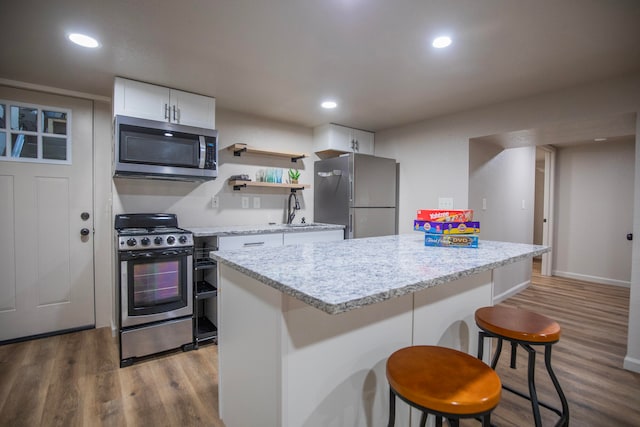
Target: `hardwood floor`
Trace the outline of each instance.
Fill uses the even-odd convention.
[[[119,368],[117,341],[112,336],[109,328],[101,328],[19,343],[0,346],[0,426],[204,426],[223,427],[217,413],[217,347],[213,345],[202,346],[196,351],[170,353],[150,359],[123,369]]]
[[[109,329],[102,328],[25,342],[0,346],[0,426],[201,426],[224,427],[218,417],[217,398],[217,347],[213,345],[202,346],[197,351],[169,353],[125,368],[119,369],[117,344]],[[534,270],[533,283],[528,289],[502,303],[537,311],[554,318],[561,324],[563,330],[560,342],[554,346],[553,365],[569,401],[572,427],[628,426],[640,426],[640,375],[621,369],[626,346],[629,289],[552,277],[540,277]],[[493,422],[496,426],[533,426],[530,406],[527,401],[504,391],[502,401],[494,413]],[[508,351],[496,369],[505,383],[526,385],[526,356],[521,349],[518,354],[518,370],[508,368]],[[555,404],[557,400],[543,367],[543,354],[539,352],[537,376],[540,399]],[[543,425],[554,425],[557,415],[542,409]],[[474,420],[465,420],[464,426],[478,426]]]

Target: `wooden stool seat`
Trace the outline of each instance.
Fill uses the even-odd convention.
[[[434,346],[411,346],[396,351],[387,359],[386,370],[387,378],[392,392],[409,404],[421,410],[448,418],[465,418],[489,413],[499,404],[501,393],[501,382],[496,372],[480,360],[468,354],[452,349]]]
[[[511,339],[532,343],[544,343],[555,342],[559,340],[561,331],[560,325],[555,321],[543,315],[522,309],[498,306],[478,308],[475,313],[475,321],[480,328],[492,333]]]

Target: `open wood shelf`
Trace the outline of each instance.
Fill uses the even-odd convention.
[[[274,157],[288,158],[295,163],[298,159],[302,159],[309,156],[307,154],[303,153],[281,152],[268,150],[264,150],[252,148],[244,144],[234,144],[226,148],[233,152],[235,156],[241,156],[242,153],[262,155]]]
[[[310,188],[310,184],[301,184],[281,183],[259,182],[252,181],[234,180],[229,180],[229,185],[233,186],[234,190],[240,190],[241,188],[250,187],[278,188],[292,189],[292,191],[305,189]]]

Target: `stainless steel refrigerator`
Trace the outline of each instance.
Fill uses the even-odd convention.
[[[396,234],[396,160],[368,155],[351,153],[318,161],[314,163],[314,222],[345,225],[345,239]]]

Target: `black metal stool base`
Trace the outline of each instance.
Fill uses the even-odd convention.
[[[482,360],[484,351],[484,338],[495,338],[498,340],[495,354],[491,362],[491,367],[495,370],[498,361],[502,350],[503,339],[509,341],[511,345],[511,349],[510,368],[516,369],[516,355],[518,344],[528,352],[528,381],[529,395],[508,386],[503,383],[502,388],[528,400],[531,402],[536,427],[541,427],[541,423],[540,406],[552,411],[560,417],[555,427],[569,427],[569,409],[567,400],[562,390],[558,380],[551,366],[551,356],[552,346],[556,342],[544,343],[534,343],[511,339],[482,330],[479,332],[478,353],[478,358]],[[533,345],[543,345],[545,348],[545,366],[551,380],[561,402],[562,408],[561,410],[538,400],[535,383],[535,358],[536,352]]]
[[[450,427],[459,427],[459,420],[465,418],[474,418],[481,422],[482,427],[493,427],[490,421],[491,415],[491,410],[485,413],[475,414],[463,414],[465,415],[443,413],[426,408],[404,398],[402,395],[398,394],[390,386],[390,398],[388,427],[395,427],[395,410],[396,396],[406,403],[410,406],[422,412],[420,424],[420,427],[425,427],[428,415],[430,414],[435,416],[436,427],[442,427],[443,419],[446,419]]]

